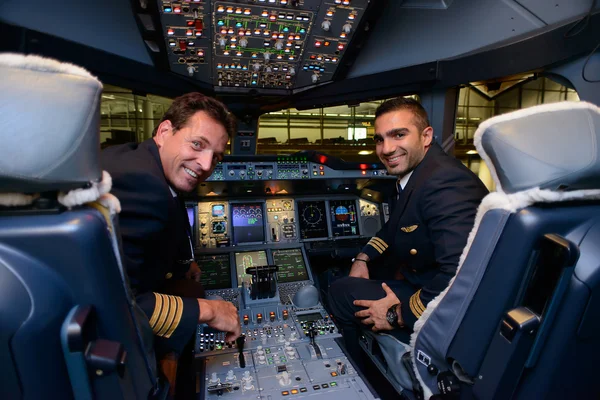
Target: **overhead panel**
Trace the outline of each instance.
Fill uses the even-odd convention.
[[[282,94],[329,82],[339,70],[342,59],[355,36],[369,0],[274,0],[216,1],[192,0],[177,2],[159,0],[158,8],[171,71],[213,85],[216,92]]]

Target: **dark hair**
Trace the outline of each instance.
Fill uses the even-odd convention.
[[[398,97],[386,101],[378,107],[375,113],[375,118],[392,111],[404,110],[408,110],[412,112],[414,116],[414,123],[418,130],[422,131],[430,125],[427,113],[421,104],[417,101],[411,98]]]
[[[171,121],[174,131],[181,129],[188,123],[189,119],[199,111],[203,111],[216,121],[223,125],[227,132],[229,137],[232,137],[236,130],[236,120],[234,116],[223,103],[211,97],[209,97],[197,92],[191,92],[174,99],[171,105],[162,118],[159,123],[154,129],[153,134],[155,137],[159,124],[167,120]]]

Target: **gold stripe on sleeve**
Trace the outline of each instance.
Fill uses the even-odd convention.
[[[167,295],[168,300],[169,304],[169,310],[165,320],[164,323],[161,328],[157,333],[158,336],[164,336],[168,330],[172,323],[174,319],[176,313],[177,303],[174,296]]]
[[[368,242],[368,245],[372,246],[373,248],[381,254],[385,251],[385,248],[384,248],[377,242],[372,239]]]
[[[384,250],[388,248],[388,244],[382,239],[376,236],[374,238],[373,236],[371,240],[375,240],[377,242],[382,246]]]
[[[421,300],[420,299],[420,294],[421,290],[418,291],[410,297],[410,306],[411,310],[415,316],[420,317],[425,310],[425,308]]]
[[[176,308],[175,317],[170,327],[167,331],[164,336],[166,338],[170,338],[173,333],[177,328],[181,320],[181,319],[183,312],[183,302],[181,298],[179,297],[175,297],[176,303]]]
[[[170,297],[162,294],[158,294],[163,298],[163,303],[164,305],[159,317],[158,321],[153,329],[154,334],[158,335],[158,334],[162,329],[164,325],[168,315],[170,311],[170,303],[168,297]]]
[[[153,293],[155,296],[155,304],[153,313],[149,322],[152,329],[154,329],[154,327],[158,319],[161,312],[162,306],[162,297],[157,293]]]

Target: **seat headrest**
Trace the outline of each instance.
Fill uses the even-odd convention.
[[[537,106],[494,117],[483,122],[476,131],[474,138],[475,145],[482,158],[488,165],[498,191],[513,193],[537,187],[543,189],[567,191],[600,188],[600,108],[592,104],[584,102],[562,102]]]
[[[90,182],[99,181],[102,175],[99,163],[99,142],[100,102],[102,86],[98,79],[82,68],[37,56],[3,53],[0,57],[0,121],[3,131],[0,149],[0,193],[33,193],[46,191],[65,190],[89,186]]]

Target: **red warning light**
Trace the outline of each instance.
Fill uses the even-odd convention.
[[[368,169],[368,165],[366,164],[360,164],[359,167],[361,170],[365,170]]]
[[[195,29],[198,30],[202,30],[203,28],[203,21],[201,19],[197,19],[194,21]]]

